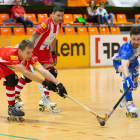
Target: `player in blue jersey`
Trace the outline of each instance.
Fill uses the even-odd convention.
[[[123,84],[123,93],[127,90],[130,85],[132,87],[126,95],[124,99],[122,101],[120,105],[121,107],[126,106],[127,111],[128,109],[127,116],[135,117],[139,116],[137,114],[137,109],[133,101],[132,95],[132,91],[136,90],[138,86],[139,67],[138,56],[140,53],[140,27],[132,27],[130,31],[130,40],[124,43],[120,48],[117,55],[116,55],[111,58],[113,61],[113,65],[116,70],[116,73],[122,73],[123,79],[124,77]]]

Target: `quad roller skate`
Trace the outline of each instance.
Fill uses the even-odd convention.
[[[43,97],[42,97],[39,102],[39,111],[44,112],[45,108],[45,103]],[[47,95],[46,98],[48,102],[50,105],[50,106],[52,109],[53,110],[57,109],[56,106],[58,105],[56,103],[52,103],[51,98],[50,100],[49,95]]]
[[[132,118],[137,118],[138,116],[137,112],[137,108],[135,107],[136,105],[132,102],[134,101],[127,101],[126,109],[129,111],[126,112],[126,116],[129,117],[130,116]]]
[[[15,97],[15,102],[18,103],[17,106],[20,110],[22,110],[24,105],[24,104],[21,99],[19,94],[16,94]]]
[[[20,110],[17,106],[17,103],[14,104],[8,106],[8,113],[9,117],[8,115],[7,119],[9,122],[13,121],[17,122],[21,122],[25,120],[22,116],[23,116],[26,114]]]

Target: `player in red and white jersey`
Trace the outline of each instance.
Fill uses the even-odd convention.
[[[48,69],[50,73],[56,77],[57,77],[57,70],[53,67],[55,66],[57,62],[56,47],[56,37],[62,27],[62,21],[64,13],[64,11],[63,7],[59,6],[55,6],[53,9],[52,16],[44,20],[37,26],[36,30],[32,35],[30,40],[34,43],[34,48],[33,53],[38,59],[38,60],[43,66],[47,71]],[[21,91],[25,84],[30,82],[32,81],[24,76],[22,76],[19,80],[19,82],[17,86],[16,87],[16,94],[19,95]],[[44,87],[43,86],[43,90],[49,102],[50,101],[52,101],[49,98],[49,90],[48,90]],[[43,106],[44,102],[42,99],[39,101],[39,105],[42,106]],[[55,109],[55,105],[57,105],[55,104],[51,107]],[[47,80],[49,79],[44,79]]]
[[[42,84],[49,89],[55,91],[57,86],[59,89],[59,95],[62,96],[60,93],[60,89],[63,94],[65,90],[65,92],[66,92],[65,88],[61,86],[61,89],[59,85],[63,85],[57,81],[55,77],[46,70],[43,67],[38,61],[36,57],[32,55],[33,50],[33,46],[34,47],[32,42],[28,40],[23,40],[19,45],[19,47],[18,48],[10,47],[0,48],[0,79],[3,78],[5,78],[4,84],[6,87],[6,93],[9,106],[8,107],[8,114],[13,116],[17,116],[21,118],[21,116],[24,116],[24,112],[23,112],[17,107],[19,103],[15,103],[15,86],[17,85],[18,81],[18,76],[14,73],[16,72],[20,72],[32,80]],[[27,66],[31,65],[41,74],[46,78],[47,78],[51,81],[46,81],[39,77],[34,74],[28,70],[26,69],[25,65]],[[23,121],[23,117],[22,120],[20,121]]]

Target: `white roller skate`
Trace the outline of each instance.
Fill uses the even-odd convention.
[[[39,102],[39,111],[44,112],[45,108],[45,103],[43,97],[42,97]],[[58,105],[56,103],[52,103],[51,98],[50,100],[49,95],[47,95],[46,98],[48,102],[50,105],[50,106],[52,109],[53,110],[57,109],[56,106]]]
[[[124,97],[121,102],[120,105],[121,108],[125,107],[127,103],[126,98]],[[119,91],[122,93],[123,96],[124,92],[123,90],[122,90]]]
[[[126,109],[128,110],[126,114],[127,117],[131,116],[129,117],[134,118],[138,117],[137,110],[138,109],[134,106],[136,106],[133,101],[127,101]]]
[[[15,97],[15,102],[17,103],[17,107],[20,108],[21,111],[23,108],[24,104],[21,99],[19,94],[16,94]]]
[[[26,115],[25,114],[24,112],[20,110],[17,106],[17,103],[15,103],[13,104],[8,106],[8,114],[9,116],[7,118],[8,121],[11,122],[9,121],[21,122],[25,120],[22,116]]]

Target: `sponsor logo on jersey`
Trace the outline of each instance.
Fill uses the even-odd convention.
[[[16,56],[11,56],[11,60],[18,60],[18,57]]]
[[[32,59],[33,64],[37,62],[38,61],[36,57],[33,56]]]
[[[43,28],[44,29],[48,26],[43,22],[42,21],[41,25]]]

